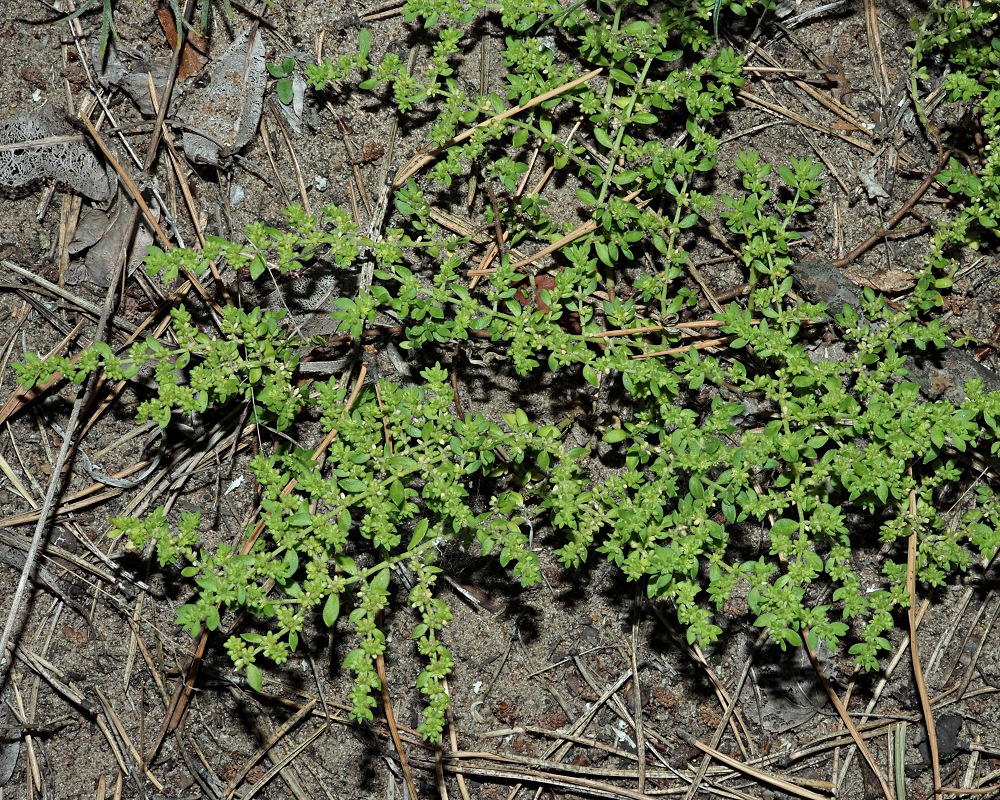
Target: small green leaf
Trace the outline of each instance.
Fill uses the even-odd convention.
[[[254,690],[258,692],[262,691],[263,676],[260,668],[253,664],[249,664],[246,669],[247,671],[247,679],[248,683]]]
[[[421,543],[427,532],[429,527],[428,519],[423,518],[417,524],[410,542],[407,548],[408,551],[412,551]]]
[[[266,264],[263,258],[258,254],[250,263],[249,268],[251,279],[256,281],[266,270]]]
[[[324,622],[327,626],[332,628],[338,619],[340,611],[340,598],[339,594],[331,594],[325,602],[322,616]]]
[[[400,455],[391,457],[388,461],[388,466],[395,472],[399,474],[410,472],[417,468],[419,464],[412,458],[407,456]]]
[[[355,560],[345,555],[339,554],[334,557],[335,564],[345,573],[350,576],[353,576],[357,574],[358,570]]]
[[[402,508],[405,502],[405,492],[402,483],[398,480],[394,480],[390,486],[389,492],[391,501],[399,508]]]
[[[381,592],[385,592],[388,588],[391,571],[387,566],[378,572],[377,572],[370,582],[371,587]]]
[[[354,478],[343,478],[338,481],[339,486],[344,492],[352,494],[360,493],[365,491],[367,487],[365,483],[358,479]]]
[[[612,68],[609,72],[610,76],[616,81],[627,86],[635,86],[635,81],[627,73],[620,69]]]
[[[657,116],[648,112],[640,112],[632,116],[629,121],[636,124],[643,125],[650,125],[655,124],[658,120]]]

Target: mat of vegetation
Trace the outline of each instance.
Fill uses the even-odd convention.
[[[997,791],[1000,656],[989,645],[1000,604],[992,589],[1000,540],[997,226],[999,222],[1000,6],[932,2],[931,7],[705,2],[415,0],[366,9],[290,0],[252,6],[207,0],[128,4],[93,0],[78,7],[0,10],[6,69],[0,81],[0,179],[6,339],[1,560],[5,564],[0,788],[23,796],[304,797],[694,796],[902,797]]]

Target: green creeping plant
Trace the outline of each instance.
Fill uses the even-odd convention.
[[[226,611],[246,611],[257,627],[232,634],[224,648],[257,690],[265,683],[264,662],[286,662],[312,625],[347,627],[355,641],[343,664],[355,677],[350,697],[355,720],[371,720],[380,684],[375,663],[389,646],[377,620],[402,605],[412,615],[411,642],[424,661],[416,683],[426,702],[420,733],[434,741],[442,734],[448,700],[443,686],[455,663],[446,641],[451,610],[436,593],[441,550],[476,547],[529,587],[542,577],[530,533],[537,530],[565,569],[577,569],[596,553],[673,609],[689,640],[706,646],[720,637],[725,603],[736,594],[747,597],[750,619],[782,646],[845,644],[859,666],[874,670],[895,626],[894,614],[907,605],[906,542],[917,534],[916,574],[924,586],[941,586],[998,550],[1000,502],[968,456],[1000,453],[1000,396],[971,381],[962,404],[926,401],[907,374],[906,356],[940,346],[945,332],[925,319],[949,286],[958,248],[993,219],[990,170],[977,177],[954,165],[942,174],[967,202],[955,222],[936,231],[912,296],[897,310],[867,291],[858,310],[791,301],[793,249],[822,195],[822,168],[807,158],[771,166],[753,151],[735,156],[736,185],[716,193],[717,130],[743,81],[740,55],[713,47],[722,0],[694,4],[503,2],[497,10],[514,35],[503,44],[504,75],[493,93],[477,95],[455,77],[471,47],[467,33],[486,0],[408,0],[403,13],[433,40],[431,56],[415,74],[394,53],[371,65],[372,35],[362,29],[356,54],[303,68],[314,90],[360,76],[359,88],[393,103],[400,113],[433,112],[430,141],[442,149],[424,176],[397,188],[391,227],[375,242],[336,205],[311,213],[292,205],[280,224],[253,223],[234,241],[210,236],[203,251],[149,249],[145,267],[168,281],[214,262],[259,278],[303,268],[321,257],[345,271],[370,256],[376,263],[369,291],[332,300],[331,315],[355,339],[385,311],[401,321],[401,348],[421,351],[426,364],[484,337],[527,382],[557,373],[587,397],[608,390],[610,424],[595,418],[581,440],[573,417],[555,424],[524,412],[456,417],[449,372],[435,364],[410,383],[380,380],[351,399],[337,380],[307,380],[296,368],[313,343],[292,336],[283,316],[264,310],[225,309],[218,330],[200,330],[185,307],[172,310],[171,340],[146,339],[121,355],[100,342],[72,359],[31,355],[15,369],[25,386],[62,374],[78,383],[97,370],[127,380],[148,363],[155,369],[157,391],[139,407],[139,417],[167,427],[178,414],[214,414],[244,404],[258,424],[281,434],[248,465],[259,486],[262,532],[246,554],[227,542],[210,545],[199,515],[156,510],[144,517],[115,519],[110,532],[154,553],[160,565],[179,564],[198,592],[177,616],[186,631],[217,630]],[[432,216],[437,194],[453,192],[472,168],[508,190],[513,200],[495,209],[512,242],[532,253],[558,245],[535,302],[524,302],[525,276],[504,252],[474,291],[466,278],[472,241],[443,231]],[[697,307],[698,296],[683,284],[691,240],[717,217],[738,244],[751,295],[713,316],[729,347],[718,355],[693,348],[677,320]],[[921,59],[940,45],[968,66],[951,85],[990,116],[993,60],[978,28],[936,5],[915,46]],[[571,190],[572,223],[522,186],[538,159]],[[808,344],[816,322],[833,315],[844,342],[843,360],[812,361]],[[581,120],[593,153],[577,143],[566,120]],[[502,120],[499,115],[551,91],[551,98]],[[602,79],[556,92],[599,66]],[[296,66],[285,62],[270,70],[279,82]]]

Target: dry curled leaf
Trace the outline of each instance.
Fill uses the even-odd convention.
[[[87,249],[85,258],[71,263],[64,273],[65,282],[71,285],[87,283],[99,288],[108,288],[124,251],[126,237],[129,233],[130,204],[121,197],[107,212],[96,208],[84,208],[73,239],[68,246],[70,254],[75,255]],[[138,266],[148,247],[154,240],[148,222],[140,218],[131,248],[131,255],[128,266],[130,270]],[[151,206],[154,213],[159,217],[157,204],[152,201]]]
[[[259,29],[253,28],[241,33],[213,66],[208,86],[185,92],[176,116],[187,128],[183,136],[183,147],[188,158],[197,163],[223,166],[228,157],[242,149],[255,135],[260,119],[267,80],[264,42]]]
[[[98,203],[104,203],[111,199],[116,186],[115,182],[84,136],[77,132],[64,114],[51,105],[45,105],[32,113],[12,118],[0,124],[0,185],[15,187],[24,185],[38,179],[55,179],[67,184],[79,193]]]
[[[141,59],[131,58],[120,53],[114,39],[110,39],[103,61],[99,56],[97,42],[95,41],[92,53],[94,65],[100,85],[108,90],[119,90],[131,99],[144,117],[152,117],[156,115],[150,95],[149,80],[151,75],[159,98],[163,95],[171,66],[171,58]]]

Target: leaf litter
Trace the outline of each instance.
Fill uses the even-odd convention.
[[[113,175],[91,148],[86,138],[78,133],[66,115],[51,105],[47,104],[30,113],[14,117],[0,124],[0,186],[19,187],[41,179],[58,180],[98,204],[104,204],[112,199],[117,185]]]

